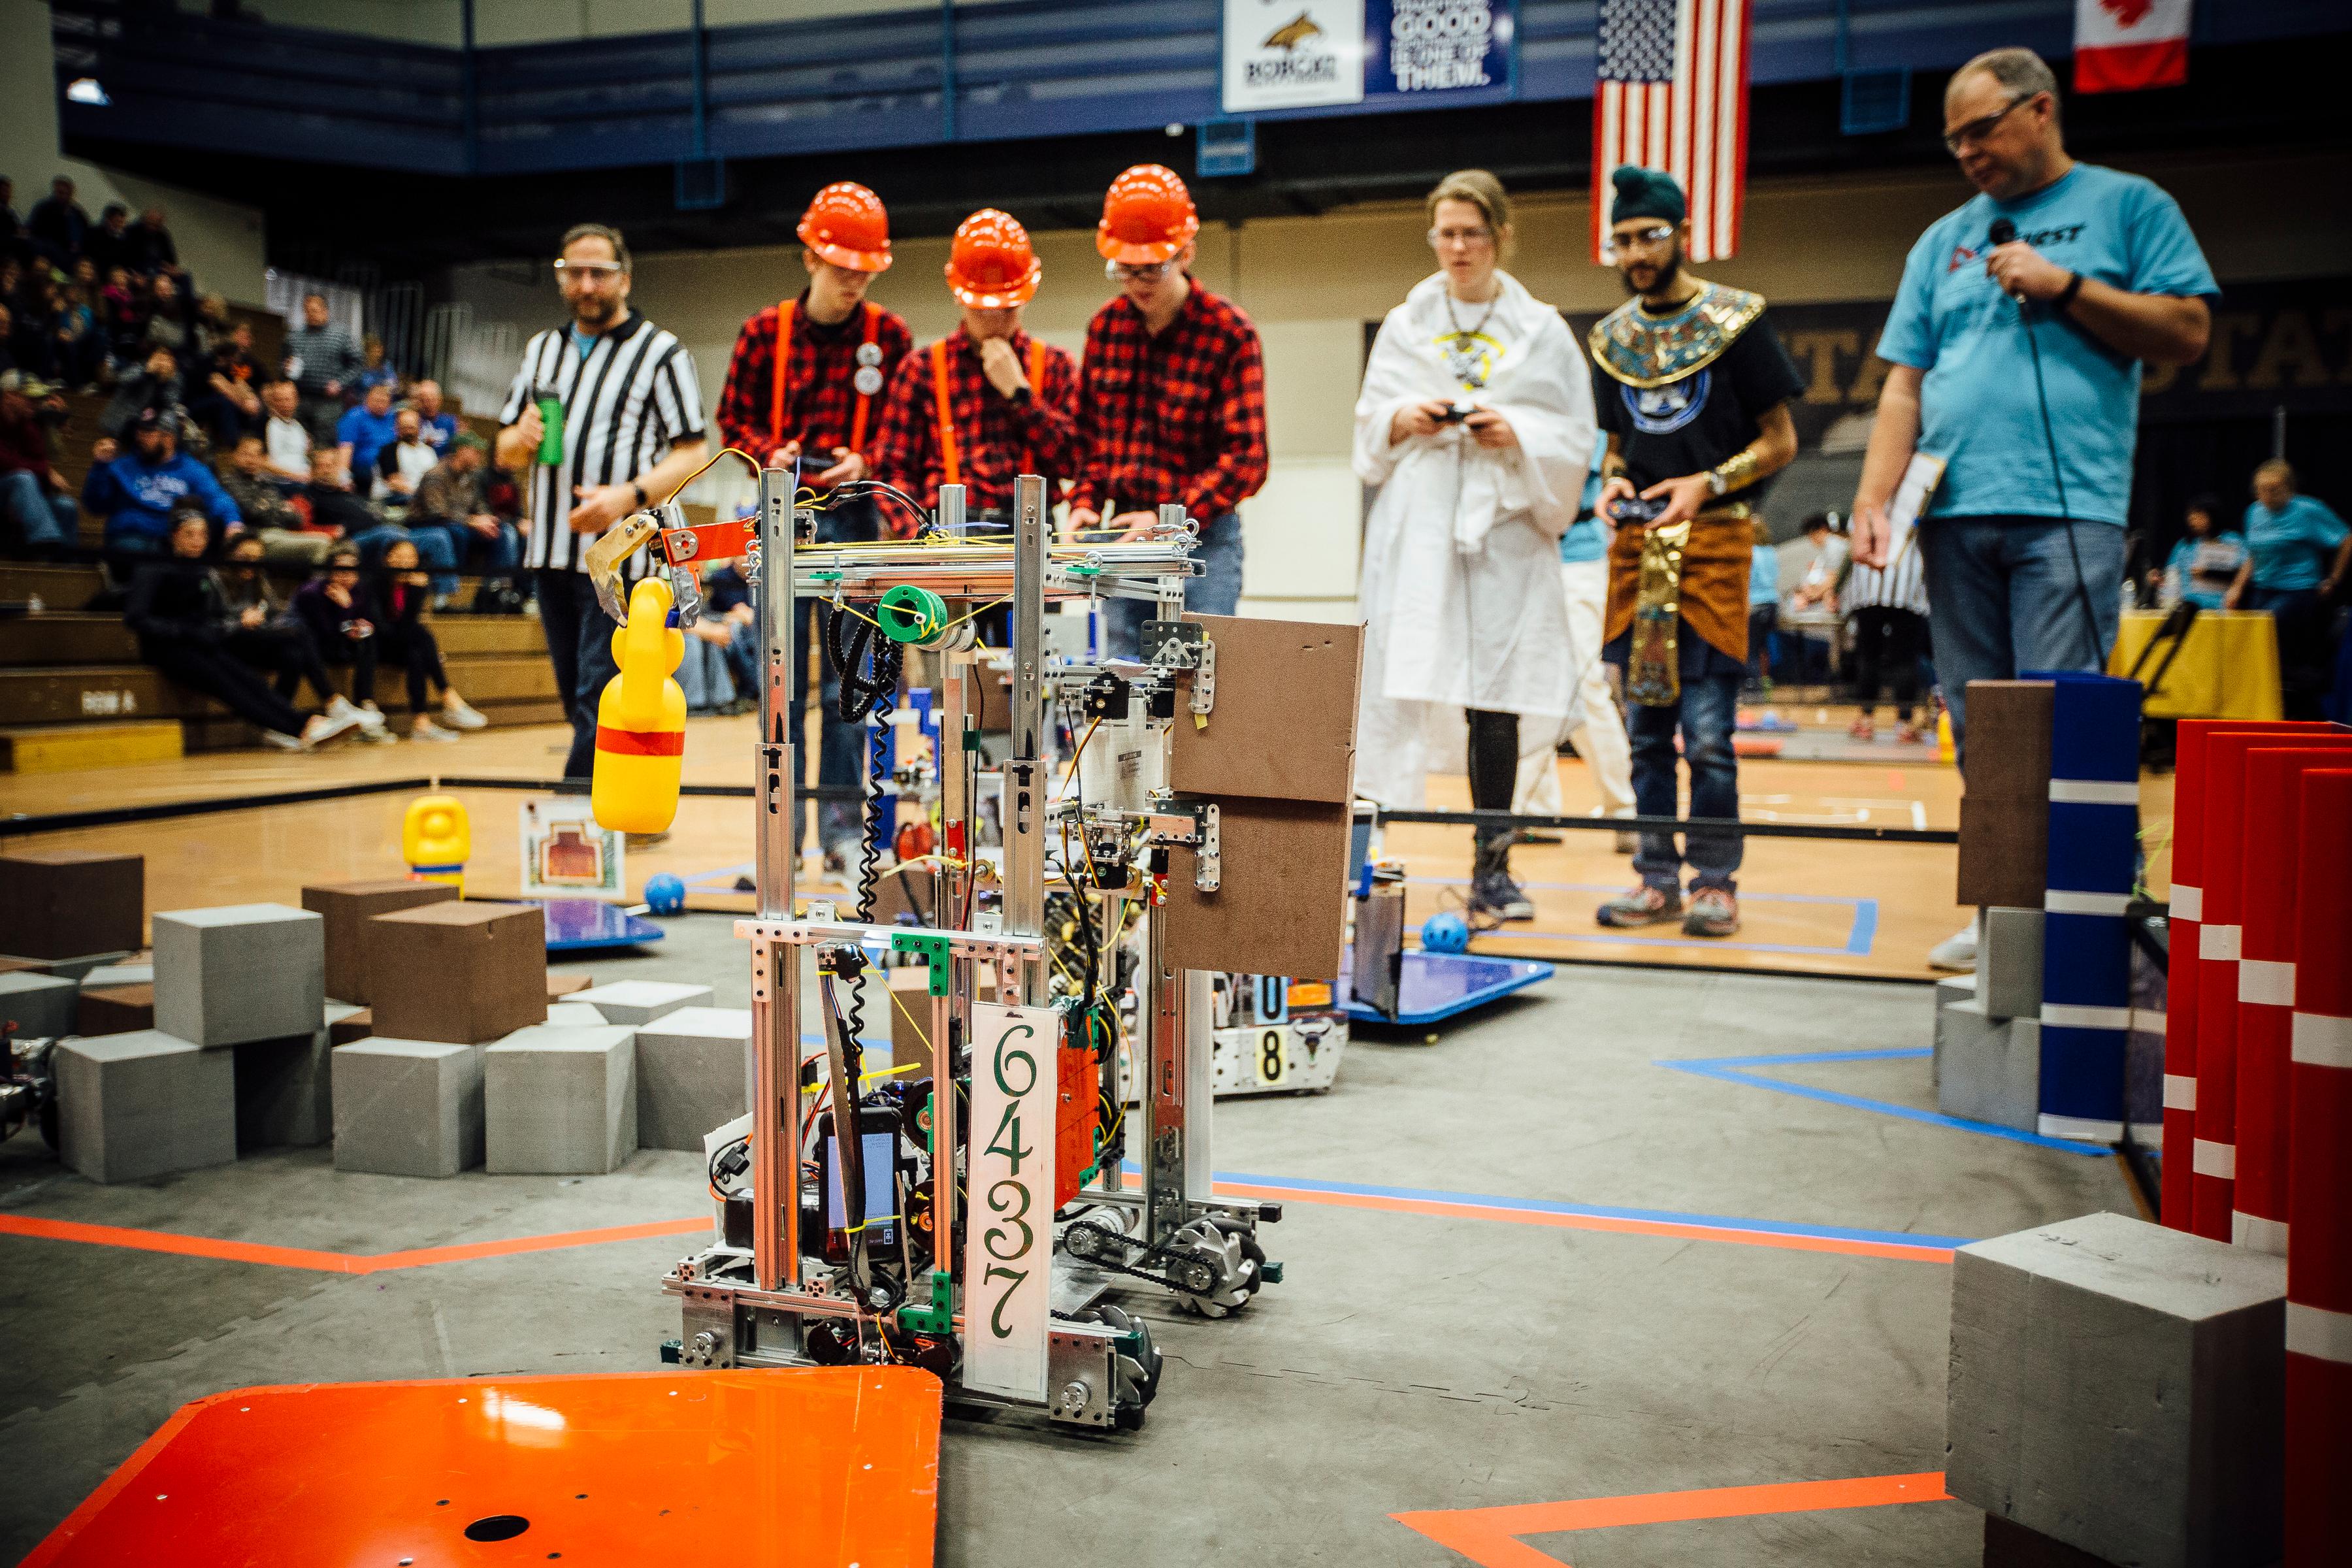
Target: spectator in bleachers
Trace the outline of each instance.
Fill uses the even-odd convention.
[[[417,485],[438,464],[437,453],[421,438],[421,420],[414,409],[401,408],[394,412],[394,437],[377,449],[373,468],[372,498],[388,508],[405,508],[414,498]],[[378,389],[369,388],[372,400]]]
[[[412,539],[436,530],[446,537],[454,563],[463,566],[470,552],[481,556],[487,577],[474,602],[478,612],[504,603],[520,559],[520,533],[514,524],[495,515],[486,497],[483,482],[488,443],[470,431],[458,434],[450,444],[446,458],[420,479],[406,521]],[[446,602],[457,588],[456,576],[445,574],[435,581],[436,608]]]
[[[62,174],[52,180],[51,195],[34,205],[27,216],[26,230],[35,250],[55,265],[67,267],[80,251],[91,226],[87,215],[75,200],[75,182]]]
[[[162,552],[170,546],[174,511],[188,504],[199,510],[217,534],[243,528],[242,514],[208,467],[178,449],[178,417],[149,406],[139,411],[131,426],[131,451],[121,451],[114,438],[100,439],[93,449],[93,463],[82,492],[81,506],[104,521],[104,542],[109,552]]]
[[[336,425],[335,438],[355,488],[366,485],[372,492],[377,456],[382,447],[397,438],[397,426],[393,408],[392,388],[382,384],[369,388],[362,401],[345,412]]]
[[[99,325],[93,299],[85,285],[78,281],[67,285],[58,295],[52,330],[57,365],[57,379],[68,386],[85,391],[95,391],[106,360],[106,342]]]
[[[285,374],[295,382],[301,395],[303,417],[317,441],[330,441],[343,412],[343,393],[365,366],[360,350],[348,329],[331,321],[324,295],[312,291],[302,300],[303,325],[289,332],[285,343]]]
[[[123,237],[132,270],[165,277],[185,278],[179,263],[174,240],[169,230],[163,208],[152,205],[143,210],[139,220],[124,230]]]
[[[233,337],[238,322],[224,295],[215,292],[195,295],[194,319],[197,352],[209,355],[214,354]]]
[[[171,273],[157,273],[147,281],[150,304],[144,340],[148,345],[168,347],[184,361],[194,358],[197,343],[195,300],[182,289]]]
[[[331,719],[348,718],[367,728],[369,717],[332,689],[311,631],[304,621],[289,614],[274,594],[268,576],[263,542],[247,532],[228,542],[222,565],[213,571],[214,583],[226,616],[222,649],[272,678],[278,694],[290,703],[299,696],[301,682],[308,679]],[[381,727],[383,720],[377,715],[373,727]]]
[[[310,512],[310,527],[357,542],[383,522],[381,514],[353,489],[339,448],[331,446],[314,447],[310,454],[310,476],[301,492]]]
[[[100,221],[85,236],[81,256],[92,261],[101,278],[119,266],[128,271],[137,270],[126,237],[129,216],[127,206],[117,201],[104,206]]]
[[[364,335],[362,345],[363,366],[354,381],[362,395],[379,384],[383,386],[396,397],[400,384],[399,372],[386,360],[384,345],[379,336],[372,332]]]
[[[101,435],[120,437],[142,411],[178,412],[183,405],[184,389],[176,357],[169,348],[156,347],[147,353],[140,368],[119,378],[113,396],[99,418]]]
[[[71,542],[79,526],[75,501],[50,463],[47,426],[66,416],[66,402],[52,392],[37,404],[17,372],[0,373],[0,519],[8,523],[9,543],[36,555],[46,554]]]
[[[331,532],[311,530],[306,518],[277,479],[269,468],[261,437],[248,434],[238,439],[220,477],[223,487],[236,503],[247,528],[258,538],[269,562],[317,565],[335,540]]]
[[[352,690],[363,712],[373,712],[375,671],[379,661],[395,663],[406,672],[413,740],[443,742],[457,740],[457,731],[483,729],[488,721],[450,686],[433,630],[421,620],[430,589],[412,542],[402,538],[385,549],[380,584],[370,584],[362,574],[358,552],[344,545],[330,555],[326,577],[307,585],[295,595],[295,607],[329,661],[353,667]],[[441,687],[439,721],[432,714],[431,688]]]
[[[117,372],[143,359],[149,306],[143,287],[120,266],[108,270],[106,282],[100,293],[100,325],[107,341],[110,363]]]
[[[223,449],[234,446],[242,436],[261,432],[267,418],[257,385],[260,373],[253,353],[251,324],[236,322],[209,353],[198,358],[194,392],[188,406]]]
[[[299,418],[299,395],[294,382],[279,378],[267,384],[260,394],[267,415],[262,432],[268,468],[274,479],[290,492],[310,481],[311,471],[312,439],[308,426]]]
[[[308,750],[359,726],[358,716],[305,715],[222,646],[232,623],[205,561],[210,535],[205,516],[191,510],[169,521],[167,558],[140,564],[131,584],[124,619],[139,639],[142,658],[169,679],[215,698],[264,732],[265,741],[287,750]]]
[[[451,442],[459,430],[457,416],[444,407],[443,392],[437,382],[428,378],[420,380],[412,384],[410,402],[420,416],[422,438],[444,459],[448,456]]]
[[[16,319],[14,307],[6,297],[0,295],[0,374],[12,373],[27,374],[31,369],[20,362],[16,347]]]

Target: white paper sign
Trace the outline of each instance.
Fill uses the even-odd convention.
[[[965,1328],[962,1382],[972,1390],[1042,1404],[1046,1394],[1059,1016],[1053,1009],[974,1004],[963,1306]]]
[[[1223,108],[1227,114],[1275,109],[1362,102],[1364,84],[1364,0],[1225,0],[1223,37]]]
[[[547,800],[525,801],[519,809],[519,838],[521,860],[520,898],[583,898],[615,900],[625,899],[625,834],[604,828],[594,821],[592,802],[587,796],[561,796]]]

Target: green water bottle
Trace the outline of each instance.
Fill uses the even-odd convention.
[[[560,465],[563,459],[564,443],[563,406],[560,393],[541,384],[534,389],[534,401],[542,421],[542,435],[535,460],[540,464],[547,466]]]

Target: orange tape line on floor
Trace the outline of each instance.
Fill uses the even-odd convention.
[[[1889,1505],[1949,1500],[1942,1472],[1921,1472],[1835,1480],[1781,1483],[1471,1509],[1414,1511],[1391,1515],[1395,1521],[1486,1568],[1562,1568],[1562,1562],[1517,1539],[1522,1536],[1647,1524]]]
[[[1745,1230],[1733,1227],[1534,1211],[1461,1203],[1217,1183],[1213,1191],[1223,1195],[1277,1199],[1286,1203],[1304,1203],[1594,1231],[1641,1235],[1904,1260],[1950,1263],[1954,1252],[1949,1247],[1880,1243],[1845,1238]]]
[[[371,1256],[187,1236],[177,1233],[0,1214],[0,1235],[10,1235],[354,1276],[540,1251],[684,1234],[710,1227],[708,1216],[652,1222],[500,1240],[412,1249]]]

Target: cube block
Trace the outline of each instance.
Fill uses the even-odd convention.
[[[80,976],[80,984],[86,988],[107,988],[135,984],[152,984],[154,977],[152,962],[143,959],[134,962],[128,961],[96,964]]]
[[[145,945],[143,857],[70,849],[16,849],[0,857],[0,952],[31,958],[70,958],[84,954],[129,952]]]
[[[76,1031],[80,987],[77,980],[37,972],[16,972],[0,974],[0,1024],[15,1024],[19,1034],[27,1037],[65,1036]]]
[[[2039,1124],[2041,1034],[2036,1018],[1989,1018],[1980,1001],[1971,998],[1937,1010],[1934,1063],[1938,1109],[1947,1115],[2025,1131],[2034,1131]]]
[[[333,1131],[331,1072],[331,1037],[325,1028],[281,1039],[247,1042],[231,1047],[235,1062],[237,1142],[240,1151],[268,1147],[312,1147],[329,1142]]]
[[[233,1058],[227,1051],[208,1051],[193,1042],[152,1029],[66,1042],[56,1052],[61,1158],[82,1175],[100,1183],[126,1182],[232,1162],[236,1155],[236,1103]]]
[[[332,1051],[334,1160],[337,1170],[421,1177],[449,1177],[482,1163],[484,1149],[483,1052],[468,1045],[369,1037]]]
[[[551,1002],[544,1023],[554,1026],[602,1026],[608,1021],[598,1009],[586,1004],[568,1001]]]
[[[377,1032],[389,1037],[485,1044],[546,1018],[545,916],[537,905],[468,900],[431,903],[369,919],[370,1004]]]
[[[325,980],[327,994],[349,1004],[364,1005],[370,1001],[365,922],[375,916],[431,903],[457,900],[459,889],[447,882],[402,879],[383,879],[305,887],[301,892],[302,908],[320,914],[325,923]]]
[[[643,1147],[699,1151],[709,1131],[744,1114],[750,1106],[751,1016],[749,1010],[696,1006],[679,1009],[637,1028],[635,1068],[639,1144]]]
[[[2096,1557],[2141,1568],[2245,1568],[2277,1561],[2282,1542],[2284,1260],[2116,1215],[2098,1214],[1969,1245],[1955,1255],[1948,1387],[1946,1486],[1952,1495]]]
[[[1977,990],[1988,1016],[1998,1018],[2039,1018],[2043,997],[2043,911],[2039,908],[1989,906],[1980,911]]]
[[[708,986],[646,981],[625,981],[590,988],[572,994],[568,1000],[593,1005],[613,1025],[641,1026],[681,1008],[709,1005],[714,992]]]
[[[634,1031],[625,1026],[579,1027],[540,1026],[518,1031],[482,1052],[486,1122],[486,1167],[492,1173],[603,1173],[616,1168],[638,1145]]]
[[[156,913],[153,919],[156,1019],[159,1029],[209,1047],[309,1035],[321,1026],[324,1005],[322,921],[314,913],[280,904],[262,903]]]
[[[85,1037],[134,1032],[154,1027],[153,987],[151,983],[99,987],[83,986],[79,994],[75,1031]]]

